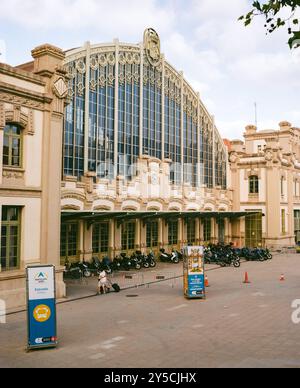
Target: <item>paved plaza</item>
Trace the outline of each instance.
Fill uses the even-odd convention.
[[[69,367],[136,368],[145,367],[149,368],[248,367],[300,367],[300,326],[292,322],[292,302],[300,298],[300,255],[277,255],[272,262],[256,263],[244,263],[240,269],[229,268],[221,269],[210,268],[208,274],[211,287],[207,291],[207,301],[189,301],[184,298],[181,278],[108,295],[64,303],[58,305],[58,330],[60,341],[58,349],[26,353],[26,314],[22,313],[9,316],[6,324],[0,324],[0,367]],[[164,265],[157,269],[155,273],[145,272],[148,280],[156,277],[156,273],[175,273],[179,277],[183,271],[181,266]],[[77,285],[72,291],[74,296],[85,296],[94,290],[90,283],[87,291],[83,285]],[[247,285],[243,284],[244,272],[248,271],[251,284]],[[286,281],[280,282],[280,278],[283,273]]]

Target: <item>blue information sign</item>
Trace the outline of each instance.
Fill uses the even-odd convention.
[[[184,289],[185,297],[189,299],[201,299],[206,297],[205,288],[205,282],[204,259],[204,251],[203,247],[188,247],[184,249]]]
[[[56,311],[55,268],[54,266],[32,266],[27,268],[27,288],[28,340],[28,350],[40,348],[55,347],[57,346],[57,334]]]

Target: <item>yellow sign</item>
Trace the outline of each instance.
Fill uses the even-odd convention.
[[[40,323],[43,323],[49,320],[51,316],[51,310],[48,306],[44,305],[38,305],[34,310],[33,315],[35,320]]]

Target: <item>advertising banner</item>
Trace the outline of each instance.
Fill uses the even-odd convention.
[[[204,256],[204,247],[188,247],[184,249],[184,293],[186,298],[191,299],[205,299],[206,295],[205,290],[205,279]]]
[[[44,348],[57,346],[57,334],[56,311],[55,269],[56,267],[47,265],[49,266],[37,266],[27,267],[27,298],[28,330],[28,349]]]

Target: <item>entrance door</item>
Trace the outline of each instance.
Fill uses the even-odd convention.
[[[297,245],[300,241],[300,210],[295,210],[294,213],[294,229],[295,233],[296,243]]]
[[[148,222],[146,228],[146,242],[147,248],[153,251],[156,251],[158,247],[159,233],[159,225],[157,221],[153,222]]]
[[[68,262],[72,262],[77,261],[78,257],[78,240],[79,226],[78,222],[70,222],[68,223],[62,223],[61,228],[61,265],[65,265],[67,261]]]
[[[245,240],[246,247],[253,248],[262,247],[262,213],[257,213],[259,214],[248,215],[246,218],[246,242]]]

